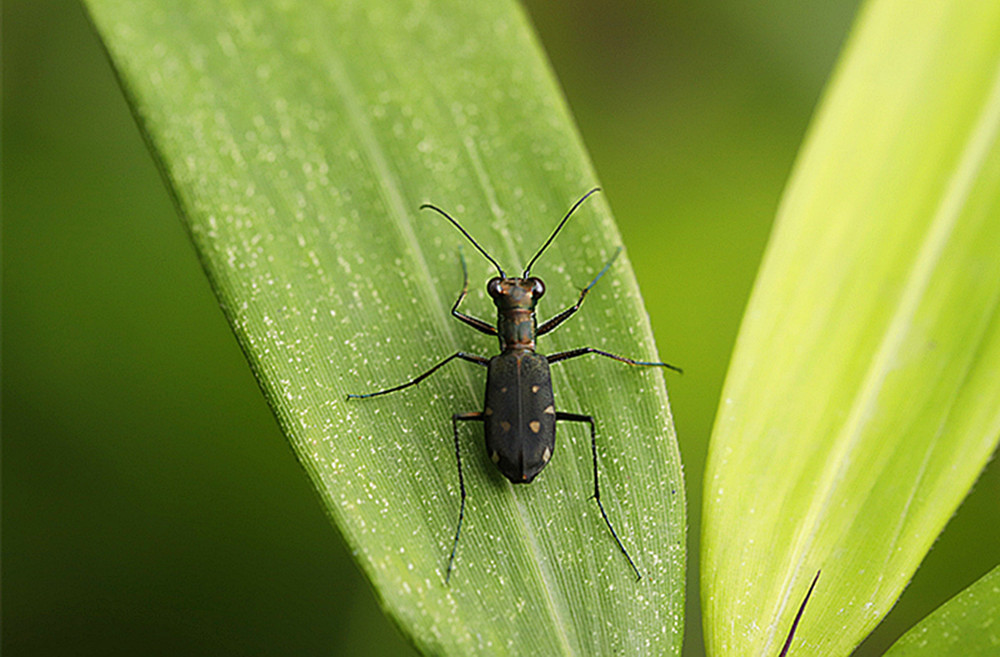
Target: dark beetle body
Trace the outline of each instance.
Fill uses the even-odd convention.
[[[503,474],[513,483],[530,483],[550,460],[555,446],[556,414],[548,360],[542,355],[528,350],[509,350],[489,360],[485,400],[484,421],[487,453]]]
[[[535,338],[538,333],[535,306],[546,291],[541,279],[496,277],[487,282],[487,290],[497,308],[497,333],[502,353],[489,360],[483,416],[487,453],[503,474],[513,483],[530,483],[550,460],[555,446],[556,415],[548,359],[535,351]]]
[[[552,241],[578,206],[598,189],[594,189],[577,201],[528,264],[520,278],[507,276],[497,262],[449,215],[435,206],[427,204],[420,206],[436,211],[450,221],[496,268],[499,274],[487,283],[487,290],[497,309],[497,322],[495,326],[457,310],[469,289],[464,257],[462,261],[464,281],[462,290],[450,311],[454,317],[480,332],[499,339],[501,353],[491,358],[460,352],[453,354],[413,380],[385,390],[361,395],[350,394],[347,398],[367,398],[398,391],[417,384],[455,358],[488,367],[484,410],[456,413],[452,416],[461,501],[457,526],[447,569],[446,582],[450,577],[464,517],[466,495],[459,438],[458,422],[483,421],[487,453],[505,477],[515,484],[531,482],[550,461],[554,450],[557,420],[589,424],[594,475],[594,499],[609,531],[638,579],[641,575],[614,529],[601,501],[598,477],[596,430],[594,418],[588,415],[555,411],[550,364],[588,354],[597,354],[635,366],[657,366],[680,370],[666,363],[637,361],[589,347],[551,354],[547,357],[536,352],[536,338],[554,330],[579,309],[589,291],[605,273],[618,255],[620,248],[592,281],[582,290],[576,302],[539,326],[536,319],[535,306],[545,293],[545,286],[541,279],[530,276],[531,267]]]

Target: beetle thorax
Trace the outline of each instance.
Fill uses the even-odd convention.
[[[535,307],[539,298],[544,294],[544,285],[540,279],[531,278],[494,278],[487,284],[487,289],[497,308],[498,316],[497,327],[501,350],[535,350],[536,322]]]

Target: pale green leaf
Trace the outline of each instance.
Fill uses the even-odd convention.
[[[637,584],[594,505],[589,433],[584,426],[563,424],[553,462],[532,486],[511,487],[484,454],[479,426],[461,427],[462,456],[470,499],[450,587],[443,579],[460,502],[450,415],[482,408],[484,370],[464,362],[452,363],[416,388],[387,397],[347,402],[345,393],[370,391],[407,381],[457,350],[492,355],[497,344],[453,320],[447,313],[462,284],[457,250],[464,238],[440,217],[417,208],[428,201],[448,210],[507,268],[517,273],[573,202],[597,182],[552,75],[519,7],[511,2],[271,2],[88,0],[88,5],[146,137],[165,174],[218,298],[291,445],[390,615],[420,650],[434,654],[670,654],[679,651],[682,624],[685,521],[681,473],[662,374],[592,357],[557,365],[554,374],[558,408],[596,416],[604,504],[644,577]],[[588,298],[580,313],[539,345],[543,353],[587,345],[644,359],[656,357],[650,329],[626,256],[620,258]],[[612,193],[589,200],[533,269],[549,286],[540,311],[546,318],[568,306],[621,242],[607,206]],[[467,247],[473,290],[462,309],[492,320],[482,283],[495,272]]]
[[[898,640],[886,654],[887,657],[991,657],[1000,654],[1000,568],[998,566],[936,610]]]
[[[741,330],[714,428],[705,485],[702,583],[706,639],[711,655],[777,655],[812,577],[823,572],[805,611],[790,654],[847,655],[887,613],[995,448],[1000,428],[1000,6],[991,0],[951,3],[874,0],[863,11],[792,176]]]

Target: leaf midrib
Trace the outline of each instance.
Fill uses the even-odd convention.
[[[364,113],[357,91],[353,87],[341,61],[334,53],[329,51],[325,54],[331,64],[329,73],[341,96],[348,118],[378,173],[378,184],[384,191],[399,228],[410,245],[411,259],[427,281],[431,279],[431,273],[424,252],[409,220],[410,213],[401,193],[401,186],[388,163],[383,149]],[[533,555],[536,572],[542,582],[546,608],[557,631],[558,642],[566,656],[575,654],[565,630],[567,626],[563,611],[566,607],[566,601],[557,601],[551,573],[544,567],[539,546],[528,528],[527,516],[524,506],[514,500],[520,525],[519,530],[521,541]],[[495,194],[483,171],[477,165],[476,174],[490,201],[491,209],[496,209]],[[457,341],[453,326],[446,316],[435,315],[434,321],[442,328],[454,345]],[[436,285],[423,286],[424,292],[432,298],[434,307],[442,308],[447,306]],[[470,390],[474,390],[474,381],[466,369],[461,375],[468,383]]]

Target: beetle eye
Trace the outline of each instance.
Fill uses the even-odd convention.
[[[490,296],[495,299],[500,297],[504,294],[501,288],[501,281],[502,279],[498,277],[494,277],[488,281],[487,286],[487,291]]]
[[[542,280],[538,278],[532,278],[530,279],[532,286],[532,295],[535,300],[540,299],[544,295],[545,291],[545,286]]]

